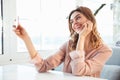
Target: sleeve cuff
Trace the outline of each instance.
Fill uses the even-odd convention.
[[[30,62],[33,64],[38,64],[42,63],[42,59],[38,53],[33,59],[32,58]]]

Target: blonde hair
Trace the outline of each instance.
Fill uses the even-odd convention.
[[[74,31],[72,28],[72,24],[70,22],[71,16],[75,11],[76,13],[76,11],[81,13],[89,20],[93,23],[93,29],[92,29],[90,37],[91,37],[90,40],[90,45],[94,48],[98,48],[102,40],[102,38],[100,36],[99,32],[98,32],[95,18],[92,12],[89,8],[81,6],[72,11],[71,12],[69,15],[68,20],[69,25],[69,29],[70,33],[71,41],[72,42],[69,46],[71,50],[75,50],[76,48],[77,43],[79,35],[75,32]]]

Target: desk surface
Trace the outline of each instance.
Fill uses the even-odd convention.
[[[6,65],[4,66],[0,66],[0,80],[105,80],[107,79],[102,79],[90,77],[85,76],[81,77],[73,76],[72,74],[60,72],[58,71],[51,71],[43,73],[38,73],[34,67],[33,66],[23,65]]]

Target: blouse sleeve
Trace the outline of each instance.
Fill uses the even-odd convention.
[[[85,55],[84,57],[85,52],[83,51],[74,51],[70,53],[70,55],[71,59],[72,59],[70,64],[72,69],[72,74],[75,75],[84,76],[88,76],[97,72],[101,71],[105,63],[110,57],[112,53],[112,50],[107,47],[104,47],[100,49],[101,50],[96,51],[94,56],[92,56],[88,59],[85,59]]]
[[[56,53],[49,57],[45,59],[41,58],[39,54],[36,55],[31,61],[34,65],[35,63],[35,66],[39,73],[40,72],[47,72],[45,71],[50,70],[56,67],[61,64],[64,60],[65,52],[64,54],[63,49],[64,51],[63,46],[64,48],[66,44],[64,44],[64,45],[60,47],[60,48]]]

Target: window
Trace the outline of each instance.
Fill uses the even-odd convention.
[[[69,11],[75,7],[75,0],[70,0],[72,1],[66,0],[51,0],[53,1],[47,0],[8,0],[3,0],[3,20],[1,20],[3,24],[2,23],[3,27],[1,28],[0,26],[0,30],[3,30],[4,32],[3,38],[0,39],[2,40],[4,37],[4,53],[3,55],[0,55],[0,65],[3,64],[25,62],[29,61],[28,57],[29,58],[30,58],[27,50],[22,40],[18,38],[12,30],[13,28],[14,19],[15,19],[18,15],[20,20],[19,21],[24,28],[26,29],[32,40],[34,45],[37,50],[43,50],[42,54],[43,53],[47,53],[45,52],[50,51],[59,47],[60,47],[59,45],[63,44],[69,37],[69,33],[68,28],[67,19],[66,19],[69,13]],[[46,58],[47,54],[46,54],[42,56],[45,56]],[[0,38],[2,34],[0,32]],[[1,49],[3,49],[1,45],[0,48]],[[1,41],[0,43],[1,44],[3,44]],[[66,3],[70,2],[69,3],[69,4]],[[0,54],[2,54],[1,52]]]
[[[75,0],[43,0],[17,0],[17,14],[19,17],[20,21],[19,21],[22,25],[26,29],[30,36],[37,50],[51,50],[59,48],[61,44],[62,44],[68,39],[69,35],[68,27],[67,18],[68,15],[71,10],[71,9],[75,8]],[[22,41],[18,38],[17,41],[17,51],[19,52],[24,51],[26,50],[24,45]],[[68,3],[69,1],[69,5]],[[27,6],[26,4],[27,2]]]
[[[114,14],[114,18],[115,20],[113,20],[113,9],[112,11],[111,6],[112,0],[108,0],[107,4],[105,1],[106,0],[99,0],[101,1],[95,0],[70,0],[11,0],[3,0],[3,11],[4,15],[3,16],[3,21],[1,16],[0,17],[0,23],[4,23],[2,24],[0,24],[0,32],[1,30],[0,37],[0,54],[2,54],[2,50],[4,49],[4,54],[2,55],[0,55],[0,64],[3,63],[3,64],[6,62],[16,62],[16,60],[21,62],[21,60],[26,61],[28,61],[28,57],[29,55],[25,46],[22,40],[18,38],[12,30],[12,27],[15,17],[19,16],[19,21],[21,24],[27,31],[31,38],[34,45],[37,50],[47,50],[51,50],[58,49],[69,37],[69,31],[68,26],[67,17],[70,11],[74,9],[76,6],[76,5],[80,6],[81,5],[87,6],[92,9],[93,12],[99,8],[101,4],[106,3],[106,5],[100,10],[96,16],[98,27],[98,29],[102,37],[107,44],[112,45],[113,45],[113,37],[117,37],[115,32],[117,32],[118,35],[119,33],[119,23],[119,18],[118,16],[116,19],[116,14]],[[117,5],[117,12],[115,7],[114,13],[115,11],[119,17],[119,4],[120,3],[115,3],[116,7]],[[116,24],[114,24],[115,26],[114,28],[113,26],[113,21],[115,21]],[[1,11],[2,8],[0,4],[0,10]],[[4,39],[4,47],[3,44],[3,37]],[[4,29],[4,36],[2,33]],[[0,12],[0,16],[1,14],[2,16],[1,12]],[[68,3],[69,1],[69,5]]]

